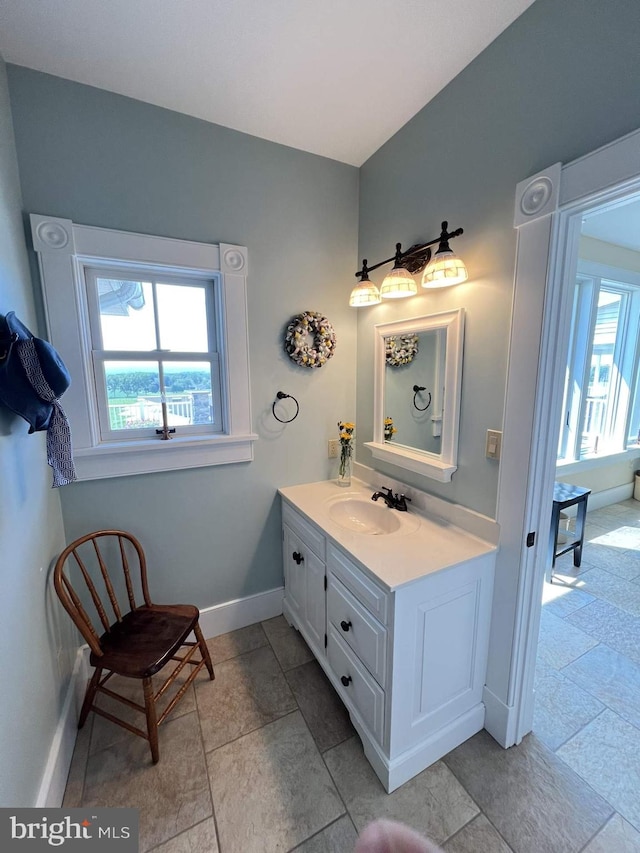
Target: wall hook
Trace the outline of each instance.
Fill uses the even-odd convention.
[[[272,405],[272,412],[275,419],[281,423],[289,423],[296,419],[299,413],[299,404],[297,400],[294,396],[278,390],[275,400]],[[286,419],[281,419],[276,413],[275,408],[278,400],[287,399],[287,398],[293,400],[296,406],[296,410],[292,418]]]
[[[413,385],[413,389],[414,393],[413,402],[414,407],[419,411],[426,411],[430,407],[431,403],[432,397],[430,392],[428,392],[428,401],[425,407],[421,407],[417,405],[416,399],[419,392],[426,390],[424,386]]]

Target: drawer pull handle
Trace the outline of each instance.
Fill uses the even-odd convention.
[[[304,561],[304,557],[298,552],[294,551],[291,556],[298,566],[299,565]]]
[[[344,632],[348,632],[349,630],[352,626],[352,622],[348,621],[342,620],[340,624],[341,627]]]
[[[346,687],[350,684],[352,680],[352,676],[344,676],[344,674],[341,678],[341,683]]]

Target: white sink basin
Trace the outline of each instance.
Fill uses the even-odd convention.
[[[388,535],[404,529],[407,533],[417,528],[419,522],[407,514],[390,508],[383,504],[375,503],[360,496],[351,496],[334,499],[330,502],[328,513],[331,519],[345,530],[370,535]]]

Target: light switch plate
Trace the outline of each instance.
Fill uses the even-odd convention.
[[[494,430],[487,430],[485,456],[488,458],[497,460],[500,459],[502,436],[502,431]]]
[[[328,444],[328,458],[337,458],[339,454],[339,439],[329,439]]]

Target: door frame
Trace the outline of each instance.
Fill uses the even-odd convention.
[[[497,520],[501,527],[501,544],[495,578],[503,581],[503,598],[514,606],[500,613],[500,596],[495,597],[491,641],[497,655],[511,627],[509,667],[501,673],[506,692],[500,690],[500,677],[493,693],[488,679],[489,696],[500,701],[487,704],[488,729],[504,747],[518,743],[532,728],[534,701],[533,687],[541,608],[542,589],[548,553],[549,530],[573,290],[569,285],[575,276],[582,212],[640,189],[640,129],[564,166],[559,163],[519,183],[516,189],[515,220],[517,247],[510,348],[503,428],[503,450],[498,493]],[[520,567],[514,580],[513,565]]]

